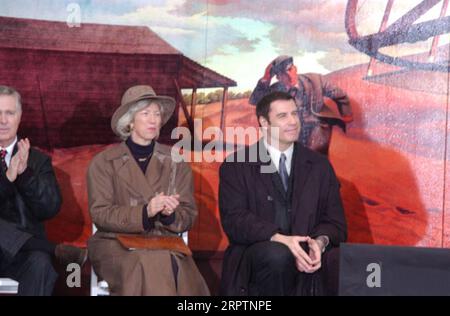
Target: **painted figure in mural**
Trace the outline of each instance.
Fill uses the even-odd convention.
[[[332,128],[335,124],[345,131],[346,124],[352,121],[353,117],[349,99],[345,92],[338,87],[327,81],[323,76],[314,73],[298,74],[292,57],[283,55],[276,58],[267,66],[264,76],[258,81],[257,85],[249,99],[250,104],[255,105],[267,94],[273,91],[285,91],[293,96],[298,107],[301,126],[301,131],[299,140],[304,146],[327,155],[331,138]],[[338,112],[324,102],[325,96],[333,101],[337,104]],[[276,76],[278,81],[270,86],[273,76]]]
[[[50,157],[31,147],[28,138],[18,139],[17,132],[22,116],[22,107],[20,94],[14,89],[6,86],[0,86],[0,230],[0,277],[6,277],[11,278],[19,282],[18,295],[51,295],[57,275],[52,265],[52,258],[56,258],[62,264],[76,263],[81,265],[87,260],[87,250],[61,244],[55,245],[47,240],[44,227],[44,221],[54,217],[59,211],[61,203],[60,191],[52,165]]]
[[[117,238],[119,233],[132,239],[138,236],[176,236],[191,229],[198,213],[193,194],[193,183],[191,167],[185,162],[176,162],[171,159],[171,148],[157,142],[161,127],[170,119],[175,107],[174,99],[164,96],[157,96],[151,86],[140,85],[129,88],[123,95],[121,104],[112,116],[111,125],[113,131],[124,141],[99,153],[90,164],[87,175],[89,208],[92,219],[99,230],[89,240],[88,247],[93,268],[100,278],[108,282],[111,294],[116,295],[209,295],[209,289],[191,257],[170,249],[150,250],[143,248],[130,251],[122,246]]]
[[[258,153],[255,162],[235,162],[240,157],[244,157],[243,153],[235,153],[234,160],[227,160],[220,166],[219,199],[221,222],[230,244],[225,253],[222,276],[221,291],[223,295],[315,295],[336,293],[336,289],[330,289],[321,284],[328,278],[330,256],[336,257],[339,244],[346,240],[347,230],[339,189],[339,184],[332,167],[326,157],[307,148],[297,141],[300,130],[300,123],[297,107],[293,97],[289,93],[276,91],[268,94],[259,101],[256,107],[257,118],[265,136],[257,143],[244,149],[246,158],[251,153]],[[337,275],[337,267],[330,267],[335,269],[335,278]],[[271,128],[279,129],[276,134]],[[264,171],[263,166],[272,168]]]

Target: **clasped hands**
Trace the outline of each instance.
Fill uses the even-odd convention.
[[[287,236],[278,233],[271,237],[271,241],[279,242],[285,244],[289,249],[295,258],[296,264],[297,269],[301,272],[309,273],[313,273],[320,269],[321,265],[321,253],[322,255],[321,247],[318,242],[318,241],[308,236]],[[307,243],[309,249],[309,253],[306,253],[304,249],[301,247],[300,243]]]
[[[171,215],[179,205],[179,194],[171,195],[166,195],[162,192],[157,194],[154,198],[151,199],[147,206],[147,210],[149,217],[153,217],[160,213],[166,216]]]

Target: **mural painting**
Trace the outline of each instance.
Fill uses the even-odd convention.
[[[174,97],[177,102],[176,113],[162,132],[161,141],[174,145],[179,139],[170,136],[174,127],[186,127],[201,148],[213,140],[208,127],[222,132],[231,127],[257,127],[254,103],[268,90],[284,90],[293,94],[301,111],[302,131],[299,142],[328,156],[338,175],[348,223],[350,242],[438,247],[450,247],[449,124],[449,68],[450,18],[447,14],[448,1],[429,0],[417,1],[343,1],[206,0],[202,1],[179,0],[89,1],[23,1],[6,2],[0,9],[0,84],[14,86],[22,94],[25,111],[20,132],[30,137],[32,144],[50,153],[63,191],[63,207],[58,217],[48,223],[47,229],[52,240],[63,241],[83,246],[91,234],[91,223],[87,208],[86,167],[94,155],[117,140],[110,128],[110,118],[124,91],[133,84],[151,84],[157,93]],[[198,219],[189,236],[189,244],[193,251],[219,253],[226,249],[227,241],[220,224],[217,201],[219,161],[193,161],[195,192],[199,213]],[[235,141],[224,137],[223,142],[221,158],[227,155],[225,144]],[[234,148],[249,142],[240,139]]]

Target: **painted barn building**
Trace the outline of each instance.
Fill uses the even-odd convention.
[[[40,20],[0,17],[0,84],[13,86],[22,94],[24,109],[20,133],[31,138],[32,144],[46,149],[94,144],[106,144],[117,140],[110,128],[110,119],[113,112],[120,102],[123,92],[129,87],[136,84],[150,84],[158,94],[173,96],[177,101],[177,108],[169,123],[162,129],[162,139],[169,140],[170,132],[178,123],[178,111],[182,109],[191,128],[192,121],[182,98],[181,89],[192,89],[194,97],[197,89],[206,88],[223,88],[225,97],[228,87],[235,86],[236,82],[211,70],[189,59],[162,39],[147,27],[92,24],[81,24],[81,27],[69,27],[66,23]]]

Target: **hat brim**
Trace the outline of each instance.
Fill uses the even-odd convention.
[[[114,113],[111,120],[111,127],[113,131],[116,135],[121,136],[117,129],[117,124],[119,120],[130,108],[133,105],[137,102],[143,100],[150,100],[160,105],[162,110],[162,114],[161,127],[165,125],[173,114],[176,104],[175,100],[171,97],[165,96],[144,95],[131,101],[118,107]]]

